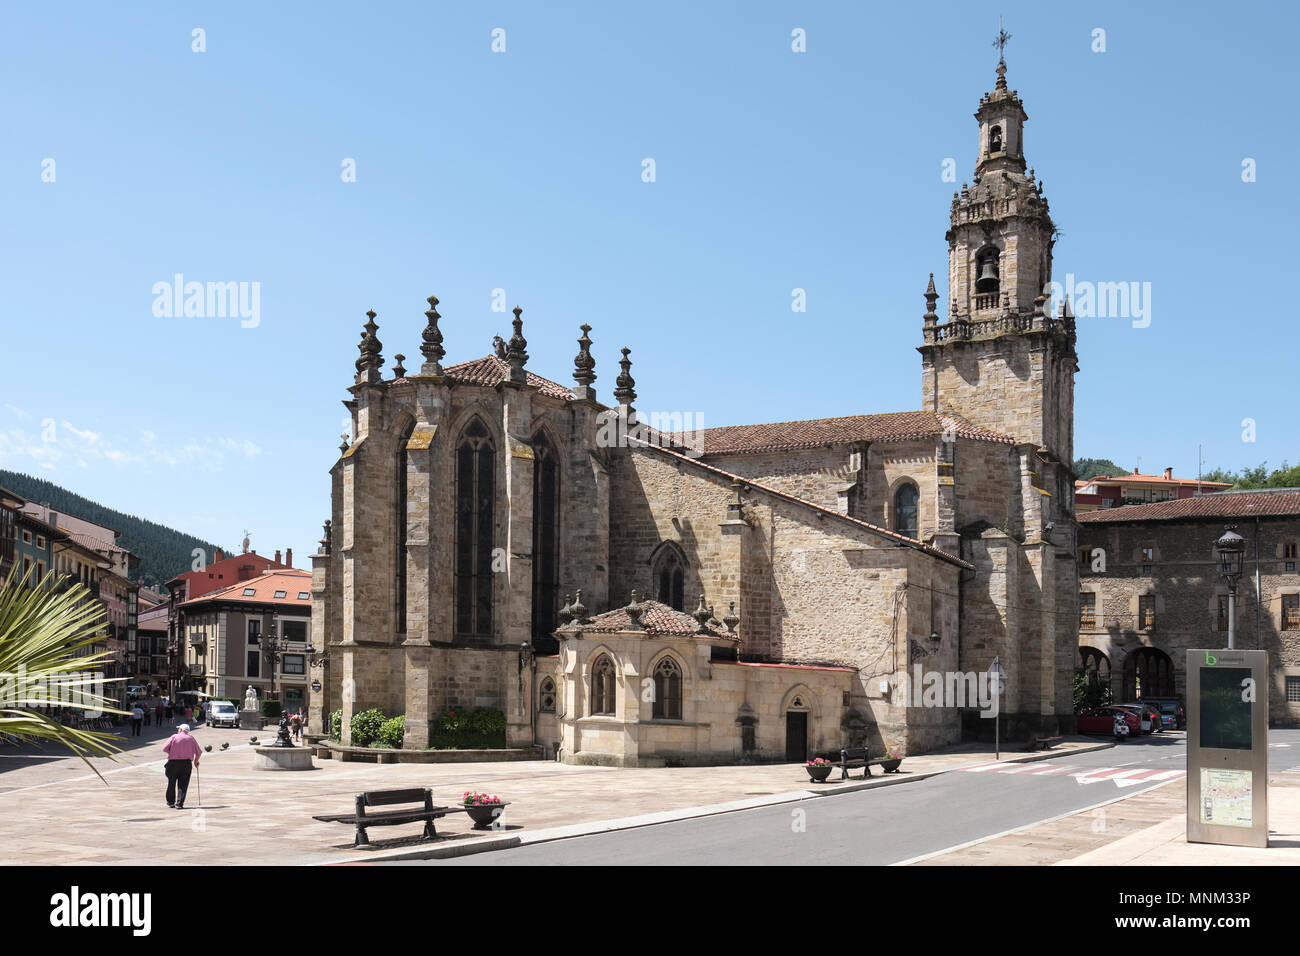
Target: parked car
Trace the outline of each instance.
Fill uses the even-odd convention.
[[[1166,728],[1182,730],[1186,728],[1186,713],[1181,701],[1176,698],[1144,698],[1144,701],[1156,707],[1161,714]]]
[[[1158,709],[1148,703],[1142,702],[1131,702],[1117,705],[1134,711],[1139,714],[1142,724],[1142,733],[1159,733],[1163,728],[1163,720]]]
[[[1085,711],[1076,717],[1076,725],[1079,733],[1115,735],[1115,716],[1120,714],[1129,728],[1131,737],[1141,733],[1141,720],[1139,714],[1133,710],[1112,705]]]
[[[239,713],[232,703],[225,701],[210,701],[207,705],[208,724],[213,727],[225,726],[234,727],[238,726]]]

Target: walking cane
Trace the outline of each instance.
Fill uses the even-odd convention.
[[[196,779],[198,803],[198,808],[201,808],[201,767],[197,763],[195,767],[196,775]]]

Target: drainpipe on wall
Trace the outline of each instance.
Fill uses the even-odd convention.
[[[1262,618],[1261,614],[1262,598],[1260,563],[1260,519],[1257,515],[1255,521],[1256,526],[1255,533],[1255,573],[1256,599],[1257,649],[1262,649]]]

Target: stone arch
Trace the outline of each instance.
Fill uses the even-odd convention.
[[[888,529],[897,533],[917,540],[920,534],[921,498],[919,482],[913,477],[905,475],[900,477],[891,485],[887,504],[888,512]],[[909,526],[900,517],[900,496],[911,496],[912,519]]]
[[[602,646],[589,656],[587,664],[584,668],[584,684],[586,688],[586,716],[618,716],[618,698],[620,685],[618,660],[613,652]]]
[[[1151,646],[1142,646],[1127,654],[1123,663],[1123,702],[1137,700],[1141,697],[1175,697],[1176,675],[1173,659],[1161,649]]]
[[[652,719],[661,719],[680,720],[685,719],[685,709],[687,697],[686,687],[688,678],[688,671],[681,657],[671,649],[666,649],[655,656],[647,670],[647,674],[653,683],[655,694],[651,709]]]
[[[547,674],[539,683],[536,713],[557,713],[558,695],[556,680]]]
[[[791,710],[808,712],[812,717],[816,717],[816,698],[811,689],[804,683],[799,683],[790,688],[783,696],[780,709],[782,715]]]
[[[1078,649],[1079,655],[1078,672],[1085,676],[1085,696],[1089,706],[1098,706],[1109,703],[1112,691],[1112,670],[1110,658],[1100,649],[1086,645],[1080,645]]]
[[[494,565],[502,508],[502,485],[496,460],[499,445],[490,426],[479,415],[469,415],[455,434],[451,447],[453,497],[452,529],[453,534],[454,634],[461,638],[490,639],[495,632],[496,577]]]
[[[651,583],[654,599],[679,611],[686,611],[686,578],[689,565],[685,552],[680,543],[670,539],[665,539],[659,543],[652,552],[649,561],[651,568]]]

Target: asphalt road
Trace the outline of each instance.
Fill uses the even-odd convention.
[[[800,802],[442,860],[419,861],[413,865],[464,866],[535,865],[724,865],[893,864],[1073,812],[1157,786],[1186,770],[1185,733],[1149,735],[1106,750],[1031,763],[1002,765],[987,771],[954,771],[913,783],[805,800]],[[1270,769],[1300,769],[1300,731],[1271,731]]]

